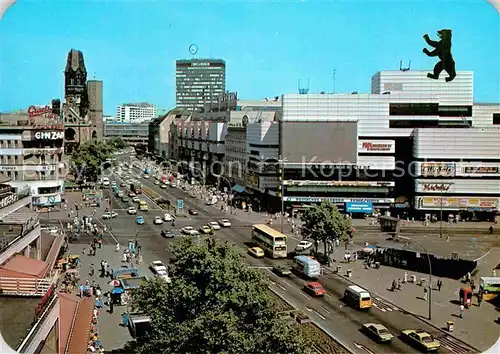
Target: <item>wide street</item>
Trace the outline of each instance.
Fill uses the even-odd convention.
[[[304,280],[294,276],[288,279],[276,277],[269,269],[276,263],[291,264],[291,260],[256,259],[246,254],[247,244],[250,240],[251,225],[258,222],[258,215],[250,215],[242,210],[237,216],[226,213],[212,206],[207,206],[201,201],[190,196],[179,188],[162,189],[155,185],[153,180],[140,179],[144,186],[152,190],[155,194],[171,201],[172,205],[176,205],[177,198],[183,200],[185,209],[192,208],[198,211],[200,215],[177,218],[176,230],[188,225],[197,228],[210,221],[215,221],[223,217],[227,218],[232,222],[232,227],[216,231],[216,237],[240,248],[249,265],[261,269],[269,275],[271,288],[280,294],[296,307],[309,315],[319,325],[329,332],[353,352],[380,353],[410,353],[416,350],[397,338],[389,345],[379,345],[359,331],[363,323],[372,322],[384,324],[392,333],[398,335],[402,329],[423,329],[434,335],[442,343],[441,352],[466,353],[473,351],[425,322],[396,308],[382,299],[374,298],[375,307],[365,312],[356,310],[346,305],[341,299],[348,282],[332,273],[326,271],[320,279],[328,293],[324,299],[311,298],[301,290]],[[148,258],[156,258],[169,262],[168,246],[171,241],[160,236],[161,228],[170,229],[171,224],[153,225],[154,216],[162,216],[166,212],[143,194],[143,198],[150,204],[150,211],[138,213],[145,218],[145,225],[135,225],[136,217],[125,213],[129,205],[118,200],[111,193],[110,198],[113,210],[118,212],[119,216],[111,221],[103,221],[111,227],[110,235],[124,246],[129,239],[137,239]],[[288,248],[292,251],[299,240],[289,237]],[[123,181],[116,175],[113,179],[119,184]],[[141,172],[136,168],[137,176]],[[127,187],[120,187],[125,191]]]

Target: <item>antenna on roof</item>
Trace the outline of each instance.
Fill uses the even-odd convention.
[[[298,86],[299,94],[307,94],[309,90],[309,80],[308,78],[308,83],[307,88],[301,88],[301,82],[299,78],[298,82]]]
[[[410,70],[411,68],[411,59],[409,62],[408,67],[403,67],[403,62],[404,61],[400,60],[400,71],[401,71],[405,72]]]
[[[336,70],[334,67],[333,72],[333,92],[331,93],[335,93],[336,89]]]

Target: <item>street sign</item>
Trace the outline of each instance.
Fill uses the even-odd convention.
[[[177,208],[179,209],[183,209],[183,201],[182,199],[178,199],[177,202]]]

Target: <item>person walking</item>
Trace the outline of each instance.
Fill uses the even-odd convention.
[[[478,307],[482,306],[481,305],[481,303],[483,299],[483,295],[482,291],[479,291],[477,297],[477,299]]]
[[[440,279],[438,279],[437,283],[438,291],[441,291],[442,285],[442,280]]]
[[[424,301],[428,301],[428,290],[426,286],[424,289]]]
[[[94,276],[95,270],[95,268],[93,262],[90,266],[90,273],[89,271],[90,276]]]
[[[111,273],[111,269],[109,264],[106,262],[106,277],[110,277]]]
[[[464,308],[465,308],[463,304],[460,305],[460,310],[459,317],[462,318],[463,318]]]

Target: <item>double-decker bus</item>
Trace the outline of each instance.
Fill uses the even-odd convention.
[[[281,233],[266,225],[262,224],[253,225],[252,236],[252,242],[256,245],[262,248],[268,257],[273,258],[287,258],[287,236]]]

